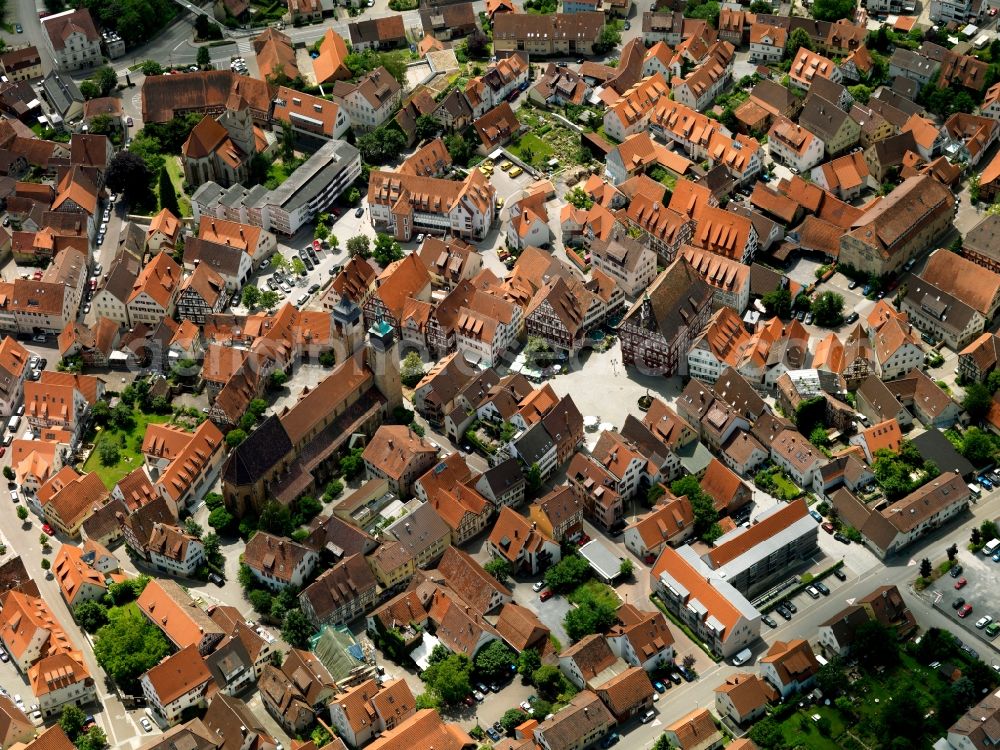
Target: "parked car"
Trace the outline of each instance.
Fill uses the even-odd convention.
[[[985,629],[986,634],[991,638],[996,637],[997,634],[1000,633],[1000,622],[991,622]]]
[[[832,534],[835,532],[835,528],[833,522],[824,522],[821,526],[826,533]]]
[[[834,534],[834,538],[838,541],[844,544],[849,545],[851,540],[849,539],[841,533],[838,532]]]
[[[519,705],[522,710],[526,712],[530,713],[532,709],[532,704],[527,701],[522,701]]]
[[[645,724],[651,722],[655,717],[655,712],[650,710],[645,713],[641,718],[641,722]]]
[[[617,744],[620,738],[617,732],[612,731],[601,740],[600,746],[606,750]]]
[[[824,583],[820,582],[816,582],[814,585],[817,590],[824,596],[828,596],[830,594],[830,590]]]
[[[541,591],[544,587],[544,581],[539,581],[532,585],[532,590],[537,593]]]
[[[789,600],[787,599],[782,602],[781,601],[781,605],[787,609],[793,614],[797,613],[797,606]]]
[[[848,285],[848,289],[854,290],[858,285],[858,281],[851,279]]]
[[[820,599],[820,593],[815,587],[810,585],[811,586],[806,587],[805,591],[811,598],[816,599]]]
[[[214,572],[210,572],[208,575],[208,580],[217,586],[220,587],[224,586],[225,580],[218,574]]]
[[[0,649],[0,662],[6,663],[9,661],[9,657],[6,652],[2,649]]]
[[[778,613],[781,617],[787,621],[790,621],[792,618],[792,613],[783,607],[779,606],[780,607],[776,607],[774,611]]]
[[[667,676],[671,682],[677,685],[681,684],[682,680],[679,674],[674,671],[670,671]]]
[[[975,623],[976,629],[983,629],[993,621],[993,618],[989,615],[985,615]]]
[[[355,212],[355,217],[359,218],[363,217],[364,213],[364,208],[362,207],[358,207]]]
[[[762,621],[770,627],[773,628],[777,628],[777,624],[775,620],[768,615],[762,615]]]
[[[553,596],[553,592],[547,588],[539,594],[539,599],[543,602],[549,600]]]
[[[658,680],[653,682],[654,689],[659,693],[664,693],[666,690],[666,688],[662,682]]]
[[[810,510],[809,513],[818,523],[822,523],[823,519],[822,515],[816,510]]]
[[[140,719],[140,724],[146,733],[152,732],[153,728],[152,724],[148,718],[144,717]]]
[[[485,697],[483,693],[482,693],[478,690],[473,691],[473,696],[476,701],[479,702],[483,701]]]
[[[847,577],[843,570],[838,568],[833,571],[833,575],[840,581],[846,581]]]
[[[485,730],[486,733],[493,742],[498,742],[501,740],[501,736],[493,727],[489,727]]]
[[[958,611],[958,616],[961,618],[965,618],[972,612],[973,608],[971,604],[966,603],[961,606]]]
[[[961,577],[955,582],[954,587],[957,590],[961,589],[968,583],[966,577]]]
[[[952,603],[952,608],[957,610],[961,608],[965,603],[965,599],[962,597],[957,597]]]
[[[950,573],[951,577],[956,578],[962,574],[964,570],[963,565],[957,564],[951,568]]]

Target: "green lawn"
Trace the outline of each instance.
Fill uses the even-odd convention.
[[[783,498],[787,500],[793,499],[802,494],[802,490],[793,483],[778,472],[775,472],[772,477]]]
[[[839,750],[842,746],[830,737],[839,737],[843,734],[845,727],[843,719],[835,708],[822,706],[796,712],[781,723],[782,735],[788,747],[801,747],[813,750]],[[818,714],[828,720],[831,728],[828,737],[823,736],[817,728],[817,723],[811,718],[813,714]]]
[[[108,489],[112,489],[117,482],[136,468],[142,465],[143,459],[141,448],[147,425],[170,422],[171,415],[159,415],[147,414],[135,411],[135,426],[130,432],[123,432],[109,426],[99,431],[94,442],[95,447],[83,466],[83,471],[95,471]],[[100,445],[107,440],[113,441],[119,446],[120,460],[114,466],[104,466],[100,460]]]
[[[509,150],[523,160],[533,165],[541,165],[550,158],[553,153],[552,148],[545,142],[532,133],[526,133],[521,136],[520,140],[516,146],[510,146]],[[524,157],[524,152],[527,147],[531,152],[531,159]]]
[[[183,216],[192,216],[192,211],[190,201],[183,190],[184,178],[183,171],[178,157],[167,156],[165,160],[165,166],[173,184],[178,200],[179,207]]]
[[[570,602],[577,604],[589,594],[592,599],[596,601],[604,600],[612,607],[617,608],[621,603],[620,599],[613,588],[597,580],[591,580],[582,584],[572,592],[567,597]]]

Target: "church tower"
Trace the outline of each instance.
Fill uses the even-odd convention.
[[[362,320],[362,312],[359,307],[345,296],[341,296],[341,298],[335,307],[332,314],[334,327],[337,338],[342,341],[345,351],[345,356],[351,356],[364,344],[364,330]],[[342,361],[341,357],[338,361]]]
[[[387,409],[390,414],[398,407],[403,406],[401,383],[399,346],[392,326],[384,321],[379,321],[368,330],[369,340],[367,352],[367,364],[373,373],[376,387],[388,401]]]
[[[227,131],[231,140],[246,156],[247,161],[256,154],[257,150],[252,118],[248,106],[238,110],[226,110],[217,120]]]

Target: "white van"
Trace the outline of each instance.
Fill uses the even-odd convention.
[[[15,415],[16,416],[11,417],[8,424],[8,429],[11,433],[15,433],[19,426],[21,419],[20,417]]]
[[[997,549],[1000,545],[1000,539],[995,538],[986,543],[986,544],[983,548],[983,552],[984,556],[991,556]]]
[[[982,493],[981,487],[976,484],[970,483],[967,485],[971,493],[977,498],[981,497]]]
[[[750,649],[746,648],[732,657],[732,664],[735,666],[740,666],[748,662],[752,659],[752,653]]]

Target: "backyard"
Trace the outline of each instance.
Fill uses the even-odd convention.
[[[566,597],[572,603],[578,605],[585,601],[589,600],[605,603],[616,610],[620,605],[621,601],[614,589],[607,585],[599,581],[592,579],[581,584]]]
[[[146,413],[136,409],[134,413],[134,422],[130,429],[123,430],[114,426],[111,422],[103,428],[97,427],[94,441],[94,448],[83,466],[85,472],[95,471],[109,490],[120,480],[143,463],[142,445],[147,426],[151,424],[161,424],[171,421],[171,414],[156,414]],[[106,466],[102,460],[102,445],[110,443],[117,447],[118,461]]]
[[[580,135],[576,132],[547,112],[525,105],[518,112],[519,121],[528,130],[508,146],[508,150],[519,158],[533,166],[541,167],[550,159],[555,157],[563,167],[579,163]]]
[[[816,685],[824,696],[815,703],[804,697],[774,708],[770,716],[760,721],[750,730],[749,737],[763,748],[792,748],[864,750],[871,748],[928,748],[980,695],[993,689],[997,681],[996,673],[984,663],[959,650],[959,642],[948,634],[932,628],[919,639],[900,648],[889,630],[877,624],[868,624],[858,638],[857,666],[846,665],[837,658],[821,668]]]

